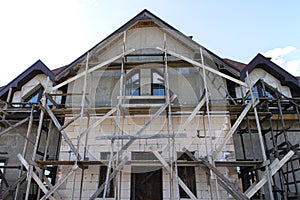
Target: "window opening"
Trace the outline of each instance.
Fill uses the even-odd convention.
[[[100,166],[99,179],[98,187],[99,187],[104,183],[106,182],[106,177],[108,166]],[[114,198],[114,180],[111,180],[107,186],[107,189],[105,197],[108,198]],[[101,160],[109,160],[110,152],[101,152]],[[99,194],[98,198],[102,198],[103,196],[103,192],[105,191],[103,191]],[[113,171],[112,167],[111,169],[110,167],[110,173],[114,172]]]
[[[163,96],[165,95],[165,91],[164,82],[163,76],[162,76],[157,72],[153,70],[152,71],[152,79],[151,90],[152,90],[151,92],[153,96]]]
[[[136,73],[135,73],[131,76],[126,79],[126,89],[125,94],[128,96],[139,96],[140,94],[140,74],[138,70]]]
[[[179,166],[178,169],[178,175],[180,178],[190,190],[195,196],[197,196],[196,191],[196,186],[195,171],[195,167],[189,166]],[[179,189],[180,194],[180,198],[190,198],[189,196],[180,186]],[[187,154],[184,153],[177,159],[180,160],[192,161],[192,160]]]
[[[5,160],[0,160],[0,168],[1,174],[5,175],[4,174],[4,168],[1,167],[5,165]],[[1,191],[3,187],[3,183],[2,176],[0,176],[0,189]]]

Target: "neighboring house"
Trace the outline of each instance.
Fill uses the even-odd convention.
[[[135,17],[74,61],[68,65],[51,71],[39,60],[0,90],[1,107],[0,152],[0,180],[1,188],[0,199],[45,199],[49,198],[64,199],[93,199],[97,198],[133,200],[146,199],[246,199],[251,197],[255,199],[300,199],[299,133],[300,129],[299,123],[300,87],[298,78],[290,74],[267,58],[259,53],[248,65],[228,59],[222,59],[177,30],[147,10],[144,10]],[[265,185],[253,187],[258,180],[267,180]],[[266,169],[270,172],[270,176],[263,176]]]

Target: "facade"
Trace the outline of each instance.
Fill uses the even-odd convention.
[[[124,200],[155,199],[171,200],[176,199],[300,199],[299,131],[300,85],[298,78],[290,74],[259,53],[248,65],[228,59],[221,58],[171,26],[147,10],[142,12],[67,66],[51,71],[39,60],[7,85],[0,89],[1,109],[0,150],[0,177],[1,189],[0,198],[5,199],[120,199]]]

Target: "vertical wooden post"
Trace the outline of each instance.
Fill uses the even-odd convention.
[[[203,54],[201,46],[200,48],[201,62],[203,75],[204,85],[205,90],[206,106],[206,112],[207,116],[209,140],[210,148],[210,155],[207,155],[211,164],[214,166],[215,166],[214,161],[214,152],[212,139],[211,122],[210,112],[209,105],[209,93],[207,85],[206,74],[206,68],[204,64],[204,59]],[[219,193],[218,188],[217,179],[215,178],[213,173],[210,173],[212,177],[210,177],[215,179],[215,183],[216,189],[217,199],[219,199]],[[204,114],[203,117],[205,116]],[[211,195],[212,197],[212,192]],[[204,122],[205,124],[205,121]],[[205,139],[206,141],[206,138]]]
[[[267,163],[267,158],[265,150],[265,147],[262,134],[260,122],[256,106],[253,107],[255,108],[253,108],[255,116],[258,133],[259,143],[260,141],[260,146],[264,163]],[[267,164],[266,168],[267,178],[267,184],[269,192],[269,198],[270,200],[274,200],[274,198],[272,190],[272,182],[271,177],[270,168]],[[246,74],[247,76],[247,80],[249,87],[249,89],[251,97],[252,104],[255,105],[255,98],[253,94],[251,81],[247,70]]]
[[[28,139],[30,134],[32,130],[33,118],[34,107],[33,105],[31,109],[30,118],[28,123],[27,134],[26,132],[26,137],[22,153],[22,156],[25,157],[26,155],[27,147],[28,143]],[[14,199],[17,200],[18,200],[18,196],[20,185],[20,181],[17,185]],[[19,173],[18,179],[22,176],[23,170],[23,165],[22,165],[20,170]]]
[[[172,133],[173,137],[172,136],[169,140],[170,146],[169,154],[171,167],[170,178],[170,196],[173,200],[174,198],[174,179],[173,174],[177,175],[175,177],[175,178],[177,190],[179,191],[178,184],[177,162],[177,161],[175,145],[175,135],[173,125],[172,117],[172,113],[170,99],[170,87],[169,83],[168,64],[168,55],[166,50],[167,48],[167,36],[165,32],[164,35],[164,62],[165,66],[164,71],[165,94],[166,102],[168,105],[168,110],[166,114],[166,116],[168,120],[168,134]],[[174,173],[173,172],[175,169]]]
[[[44,109],[41,109],[39,119],[39,124],[38,126],[36,138],[34,148],[32,154],[32,159],[30,160],[34,161],[35,160],[38,149],[40,137],[42,132],[43,123],[44,115],[45,114],[43,110]],[[33,166],[31,165],[29,166],[28,175],[27,187],[26,191],[25,200],[28,200],[30,191],[31,182],[33,171]],[[45,95],[43,95],[42,102],[43,107],[45,107],[47,100]],[[49,81],[50,81],[49,77],[47,77],[46,85],[48,88]],[[46,87],[44,93],[46,93],[48,89]]]
[[[46,140],[44,152],[43,159],[43,161],[45,161],[47,157],[47,153],[50,141],[51,136],[50,138],[50,136],[52,128],[52,121],[50,120],[49,122],[48,131],[46,135]],[[39,178],[42,179],[44,175],[44,171],[46,170],[42,169],[39,174]],[[41,190],[39,188],[38,190],[37,199],[40,199]]]
[[[78,161],[78,159],[80,148],[80,138],[81,140],[80,133],[82,132],[83,126],[83,121],[85,105],[86,92],[87,78],[88,69],[89,59],[89,53],[88,51],[86,58],[86,63],[84,75],[84,79],[82,95],[81,104],[80,121],[79,133],[77,137],[77,149],[75,157],[76,157],[75,164],[73,165],[77,165]],[[74,198],[75,193],[76,177],[76,171],[73,176],[73,182],[72,195],[71,199],[73,200]],[[80,189],[80,195],[82,194]]]

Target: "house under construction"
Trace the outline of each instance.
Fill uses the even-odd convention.
[[[0,90],[0,199],[107,199],[136,200],[214,199],[300,199],[300,160],[299,156],[300,110],[300,80],[275,64],[269,59],[260,54],[247,64],[221,58],[148,11],[144,10],[132,19],[70,64],[52,71],[39,60]]]

